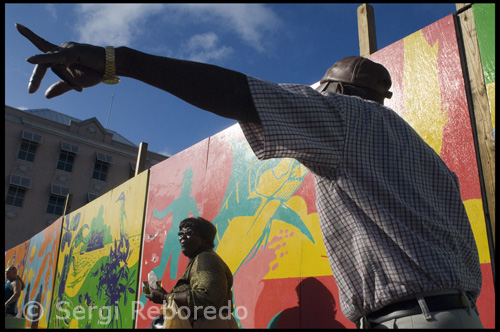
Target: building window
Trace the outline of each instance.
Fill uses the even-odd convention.
[[[61,144],[61,152],[59,158],[58,164],[57,165],[57,169],[69,172],[71,172],[74,164],[74,161],[75,155],[80,153],[80,149],[79,146],[66,142],[63,141]]]
[[[38,145],[37,143],[23,139],[18,153],[18,157],[16,158],[27,161],[32,162],[34,161],[34,159]]]
[[[47,212],[48,213],[57,215],[62,216],[64,209],[65,201],[66,197],[51,194],[49,198],[49,200],[46,213]]]
[[[41,135],[24,130],[22,132],[22,140],[20,148],[18,154],[18,159],[25,160],[33,163],[36,152],[38,145],[41,144],[43,139]]]
[[[19,207],[22,207],[27,189],[31,188],[31,178],[30,178],[15,174],[10,174],[10,180],[9,187],[6,199],[6,204]]]
[[[18,207],[22,207],[23,205],[24,200],[26,192],[26,188],[21,187],[13,185],[10,185],[8,191],[5,203],[8,205],[10,205]]]
[[[63,214],[66,200],[66,196],[71,192],[69,188],[53,184],[51,184],[51,194],[49,198],[49,202],[48,203],[46,212],[52,214],[61,216]]]
[[[110,164],[114,163],[114,161],[113,156],[108,155],[98,152],[96,154],[96,161],[94,167],[93,175],[92,178],[97,180],[106,181],[107,175],[109,170]]]
[[[59,156],[59,160],[57,165],[57,169],[69,172],[71,172],[73,167],[75,154],[70,152],[65,151],[61,151],[60,155]]]
[[[108,171],[109,167],[109,164],[106,163],[98,160],[96,160],[94,167],[93,175],[93,179],[101,180],[102,181],[106,181]]]

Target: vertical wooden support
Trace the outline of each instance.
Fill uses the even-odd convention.
[[[63,212],[63,216],[66,216],[69,212],[70,214],[72,199],[72,194],[67,194],[66,197],[65,204]]]
[[[135,176],[136,176],[142,172],[145,168],[146,159],[148,147],[148,144],[144,142],[141,142],[140,145],[138,152],[137,161],[136,160]]]
[[[377,51],[377,47],[375,26],[374,11],[372,6],[366,3],[365,3],[357,8],[358,26],[359,45],[360,51],[360,56],[366,57],[373,53]]]
[[[486,221],[490,221],[493,250],[495,249],[495,142],[493,132],[493,128],[484,78],[482,64],[479,51],[472,8],[470,7],[457,14],[459,20],[462,33],[466,62],[468,73],[465,73],[469,80],[471,93],[473,117],[477,139],[477,147],[479,154],[479,165],[481,169],[483,182],[482,185],[484,194]],[[457,11],[469,4],[457,3],[456,5]]]

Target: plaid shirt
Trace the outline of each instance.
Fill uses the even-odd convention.
[[[478,252],[469,221],[460,194],[458,178],[448,168],[441,159],[399,115],[387,107],[358,98],[330,93],[324,95],[307,86],[267,82],[249,76],[248,80],[254,103],[263,124],[240,123],[246,139],[259,159],[278,158],[296,158],[314,174],[317,198],[317,208],[325,246],[334,277],[338,286],[342,311],[349,320],[355,322],[363,315],[369,314],[402,297],[426,291],[456,289],[468,292],[475,298],[479,295],[482,281]]]

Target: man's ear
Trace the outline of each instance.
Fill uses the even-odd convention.
[[[331,92],[340,94],[344,94],[344,88],[342,83],[340,82],[326,82],[321,84],[315,89],[319,92]]]

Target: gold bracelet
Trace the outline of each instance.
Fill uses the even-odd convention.
[[[104,75],[102,79],[102,83],[109,84],[116,84],[120,82],[120,78],[116,75],[115,70],[115,52],[114,47],[110,46],[106,46],[105,48],[106,54],[106,58],[105,71]]]

